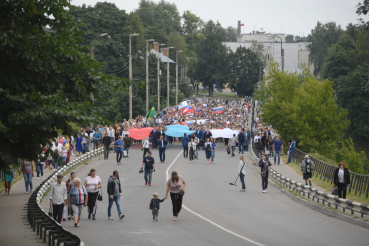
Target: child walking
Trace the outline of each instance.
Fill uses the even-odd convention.
[[[149,209],[152,210],[153,220],[154,220],[158,221],[158,217],[160,206],[160,202],[162,202],[165,200],[163,199],[158,199],[158,194],[156,191],[153,195],[154,198],[152,199],[151,200],[150,204]]]

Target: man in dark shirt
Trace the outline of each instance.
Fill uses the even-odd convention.
[[[108,135],[108,133],[105,133],[105,137],[104,135],[102,142],[104,147],[104,160],[106,159],[107,161],[108,157],[111,143],[111,139]]]
[[[155,162],[153,157],[151,151],[149,151],[147,156],[143,158],[143,160],[141,168],[142,170],[145,164],[144,175],[145,181],[145,185],[147,185],[151,186],[152,176],[153,169],[155,172]]]

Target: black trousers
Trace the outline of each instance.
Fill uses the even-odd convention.
[[[145,157],[147,152],[149,152],[149,148],[144,148],[143,155],[143,159]]]
[[[261,179],[262,177],[262,189],[265,190],[267,189],[268,185],[268,175],[264,177],[262,175]]]
[[[183,155],[186,159],[188,156],[188,147],[183,147]]]
[[[123,155],[123,151],[121,149],[120,151],[116,151],[116,157],[117,163],[121,161]]]
[[[170,193],[171,201],[172,201],[173,211],[173,216],[177,216],[180,211],[181,211],[182,205],[182,201],[183,197],[181,195],[180,197],[178,193]]]
[[[110,146],[105,146],[104,144],[104,159],[108,159],[110,148]]]
[[[228,144],[229,138],[225,138],[224,141],[225,139],[225,146],[229,145]]]
[[[54,220],[58,222],[60,225],[63,213],[64,205],[65,204],[54,204],[52,205],[53,209],[53,216]]]
[[[338,195],[340,199],[341,198],[346,199],[347,188],[347,184],[343,183],[338,183],[337,187],[338,191]]]
[[[97,206],[97,197],[99,193],[100,192],[96,192],[94,193],[88,192],[88,202],[87,200],[88,213],[91,214],[95,215],[96,214]]]
[[[190,148],[189,153],[189,158],[191,162],[194,158],[194,152],[193,148]]]

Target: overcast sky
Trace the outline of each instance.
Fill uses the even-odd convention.
[[[230,26],[237,27],[237,21],[240,20],[245,26],[241,29],[243,33],[248,33],[255,29],[256,30],[263,28],[264,31],[275,33],[283,33],[297,35],[307,35],[315,26],[317,21],[324,22],[334,21],[339,24],[344,28],[348,23],[352,23],[356,24],[358,17],[356,13],[356,6],[358,2],[363,2],[363,0],[264,0],[260,1],[250,0],[170,0],[168,1],[176,4],[181,15],[186,9],[199,16],[205,21],[211,20],[216,21],[218,20],[224,28]],[[118,8],[126,10],[128,13],[138,8],[139,0],[110,0],[107,2],[112,2],[116,4]],[[80,5],[84,4],[93,6],[97,2],[103,2],[95,0],[71,0],[73,5]],[[159,2],[159,0],[154,0],[154,2]]]

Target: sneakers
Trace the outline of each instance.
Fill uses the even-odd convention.
[[[148,182],[146,180],[145,185],[146,187],[148,183]]]
[[[174,216],[174,221],[177,221],[177,216]]]
[[[267,189],[266,188],[265,193],[267,193]]]
[[[148,183],[149,186],[151,186],[151,183]]]
[[[123,219],[125,216],[126,215],[122,214],[119,216],[119,219]]]
[[[263,194],[264,193],[267,191],[263,190]]]
[[[156,220],[157,221],[158,221],[157,217]]]
[[[39,177],[37,177],[37,180],[39,180]]]
[[[71,216],[68,216],[68,220],[71,220]]]
[[[88,219],[91,219],[91,214],[89,214],[88,217]]]
[[[44,176],[42,176],[43,181],[44,180]]]
[[[92,215],[92,220],[96,220],[95,215]]]
[[[61,220],[62,221],[66,221],[66,220],[63,216]]]
[[[108,217],[108,220],[113,220],[113,218],[112,217]]]
[[[153,217],[153,220],[155,220],[155,214]]]

